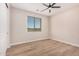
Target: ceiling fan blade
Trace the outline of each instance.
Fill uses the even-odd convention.
[[[53,6],[57,3],[53,3],[52,6]]]
[[[60,8],[60,6],[54,6],[51,8]]]
[[[43,4],[43,5],[47,7],[49,6],[44,3]]]
[[[42,12],[46,10],[50,8],[47,8],[41,11]]]

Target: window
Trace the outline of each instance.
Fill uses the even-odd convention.
[[[34,17],[30,16],[28,16],[28,22],[27,20],[28,26],[27,30],[28,28],[28,32],[29,32],[41,31],[41,18]]]

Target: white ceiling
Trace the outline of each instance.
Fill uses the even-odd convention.
[[[48,10],[47,10],[43,12],[39,12],[42,10],[46,8],[48,8],[43,5],[41,4],[43,3],[12,3],[11,6],[13,7],[22,9],[28,11],[33,12],[47,16],[50,16],[59,12],[65,10],[69,8],[71,8],[77,5],[79,5],[78,3],[58,3],[55,5],[60,6],[62,7],[60,8],[53,8],[50,14]]]

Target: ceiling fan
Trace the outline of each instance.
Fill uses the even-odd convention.
[[[51,13],[51,9],[54,8],[62,8],[59,6],[53,6],[57,3],[51,3],[53,4],[49,3],[49,5],[48,5],[44,3],[42,4],[47,7],[47,8],[41,11],[42,12],[48,9],[49,9],[49,13]]]

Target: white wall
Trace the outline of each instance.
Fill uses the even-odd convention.
[[[70,9],[66,11],[64,11],[58,14],[51,16],[50,23],[51,23],[50,27],[51,31],[50,34],[51,32],[51,39],[54,39],[60,41],[66,42],[74,45],[79,46],[79,6],[77,6],[75,7]]]
[[[11,10],[11,43],[12,45],[21,43],[25,42],[29,42],[43,39],[48,39],[48,17],[41,15],[30,12],[19,9],[15,8],[12,7]],[[42,20],[42,31],[40,32],[27,32],[27,27],[25,26],[27,23],[27,16],[29,16],[40,17]]]
[[[56,40],[61,41],[74,45],[79,46],[79,25],[78,27],[79,23],[79,6],[76,6],[76,7],[63,11],[57,14],[53,15],[50,17],[48,17],[41,15],[30,12],[15,8],[11,8],[11,43],[12,45],[20,43],[34,41],[50,37],[51,39],[55,39]],[[27,32],[27,29],[25,27],[25,23],[28,23],[26,22],[27,20],[27,16],[33,16],[42,18],[42,32]]]
[[[9,43],[8,34],[7,35],[8,31],[9,26],[8,28],[9,15],[9,12],[8,14],[9,10],[10,9],[7,9],[4,3],[0,3],[0,55],[6,55],[6,50],[8,47]]]

